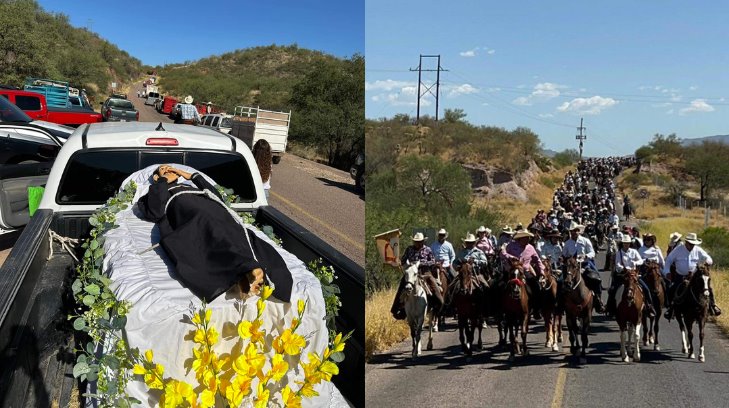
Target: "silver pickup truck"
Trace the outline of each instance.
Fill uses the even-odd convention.
[[[127,122],[138,121],[139,117],[139,113],[128,99],[114,98],[107,98],[105,102],[101,103],[102,107],[102,112],[103,121],[108,122],[108,121]]]

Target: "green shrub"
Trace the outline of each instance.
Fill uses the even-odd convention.
[[[709,227],[703,231],[701,238],[703,241],[703,246],[712,257],[715,265],[719,267],[725,267],[729,266],[729,230],[722,227]]]

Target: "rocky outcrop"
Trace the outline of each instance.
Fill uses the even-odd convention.
[[[471,177],[471,185],[475,196],[488,199],[497,197],[524,202],[528,202],[528,197],[526,189],[538,182],[538,178],[541,172],[538,166],[532,161],[526,170],[516,175],[509,171],[491,166],[481,164],[467,163],[462,163],[461,166],[467,171]]]

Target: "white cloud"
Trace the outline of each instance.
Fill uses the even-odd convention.
[[[551,99],[558,97],[560,93],[559,89],[566,88],[566,86],[547,82],[542,83],[538,83],[530,95],[525,97],[518,97],[511,102],[516,105],[529,106],[536,102],[545,102]]]
[[[495,54],[496,51],[493,49],[489,49],[487,52],[487,54],[491,55]]]
[[[693,112],[711,112],[715,110],[715,108],[707,103],[704,99],[696,99],[692,101],[688,107],[680,109],[679,114],[684,115]]]
[[[542,118],[550,118],[554,117],[554,115],[549,113],[545,113],[537,115]]]
[[[477,93],[479,90],[471,85],[466,83],[461,85],[453,86],[444,86],[443,89],[444,92],[447,92],[447,96],[450,98],[456,97],[461,95]]]
[[[604,98],[600,96],[595,96],[588,98],[576,98],[569,102],[565,102],[557,108],[558,111],[563,112],[572,112],[582,114],[588,114],[595,115],[600,114],[602,110],[616,105],[619,102],[612,98]]]
[[[489,103],[485,102],[484,102],[480,105],[485,106],[490,106]]]
[[[474,52],[478,49],[474,49],[465,51],[459,53],[460,56],[465,57],[473,57],[477,54]]]
[[[368,82],[365,83],[365,91],[372,91],[376,90],[387,91],[392,91],[393,89],[402,88],[402,87],[416,85],[416,82],[404,81],[399,81],[388,79],[386,80],[378,80],[372,83]]]
[[[698,89],[698,87],[696,86],[691,86],[690,85],[689,90],[694,91]]]

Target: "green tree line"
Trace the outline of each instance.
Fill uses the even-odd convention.
[[[139,76],[142,66],[140,61],[92,32],[71,26],[68,16],[58,13],[50,13],[43,10],[35,0],[0,0],[0,84],[22,87],[26,77],[37,77],[67,81],[73,86],[86,89],[91,97],[106,95],[110,90],[111,82],[127,83]]]

